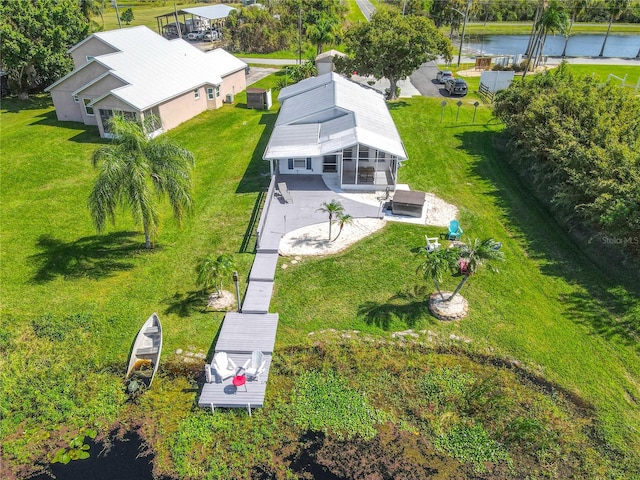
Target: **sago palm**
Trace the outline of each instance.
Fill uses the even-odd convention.
[[[122,116],[114,116],[110,121],[111,130],[114,135],[114,143],[99,148],[93,155],[92,160],[93,166],[99,169],[99,173],[89,197],[88,204],[92,217],[98,232],[104,231],[108,219],[115,224],[115,216],[117,207],[121,206],[130,210],[135,223],[143,225],[146,248],[150,249],[157,234],[159,221],[158,202],[162,196],[168,197],[175,219],[180,223],[185,215],[192,207],[192,183],[191,172],[194,166],[194,156],[187,150],[171,142],[163,135],[150,139],[146,134],[142,124],[124,119]]]

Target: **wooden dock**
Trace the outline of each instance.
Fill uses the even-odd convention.
[[[259,408],[263,407],[273,350],[275,342],[278,320],[278,314],[269,313],[265,314],[249,314],[230,312],[225,315],[215,348],[216,353],[222,351],[227,352],[229,356],[240,369],[251,356],[251,352],[258,350],[262,352],[265,360],[265,370],[260,375],[259,380],[248,380],[244,386],[236,387],[232,384],[232,377],[222,381],[213,374],[211,383],[204,383],[198,402],[199,407],[212,409],[219,408],[246,408],[251,415],[251,408]]]

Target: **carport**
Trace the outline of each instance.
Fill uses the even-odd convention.
[[[219,4],[200,7],[187,8],[154,17],[157,19],[158,33],[163,36],[163,30],[169,25],[179,23],[186,27],[182,33],[183,34],[189,33],[188,25],[193,25],[200,21],[204,24],[208,24],[207,30],[224,27],[225,22],[230,12],[237,9],[226,5]]]

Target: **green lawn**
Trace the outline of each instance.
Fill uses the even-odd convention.
[[[158,244],[152,252],[145,251],[142,233],[123,212],[104,235],[96,235],[85,204],[95,175],[90,163],[91,153],[102,143],[94,127],[58,122],[46,97],[25,103],[4,99],[1,114],[3,160],[0,165],[2,218],[0,237],[2,305],[0,328],[1,431],[5,458],[26,466],[66,441],[67,432],[95,425],[103,432],[113,421],[141,422],[153,445],[162,472],[175,472],[171,457],[179,450],[174,435],[187,427],[196,393],[191,389],[182,356],[176,350],[208,353],[223,315],[203,310],[204,298],[194,289],[196,259],[206,253],[233,253],[244,284],[253,258],[249,219],[268,182],[268,165],[261,158],[277,110],[266,113],[243,108],[244,94],[238,94],[235,105],[204,113],[168,134],[195,154],[195,212],[180,230],[165,209]],[[416,274],[416,250],[424,244],[424,233],[439,234],[441,228],[392,224],[341,254],[323,259],[306,259],[277,272],[272,310],[280,314],[277,367],[270,381],[270,405],[246,432],[247,443],[255,436],[279,443],[274,429],[287,424],[288,371],[296,372],[290,348],[311,343],[309,332],[331,329],[360,331],[375,338],[388,339],[391,332],[409,328],[431,330],[442,349],[458,348],[470,355],[489,355],[512,361],[577,396],[596,415],[595,436],[628,458],[622,464],[639,465],[640,438],[638,321],[640,310],[638,270],[599,266],[590,255],[604,255],[604,249],[589,250],[575,243],[521,184],[493,147],[501,126],[491,118],[489,108],[482,104],[472,125],[473,107],[466,100],[460,111],[450,102],[443,111],[438,99],[413,98],[389,105],[411,159],[400,169],[400,181],[414,189],[432,192],[459,207],[462,226],[469,237],[492,237],[501,242],[507,259],[497,275],[481,271],[461,291],[472,306],[467,320],[442,324],[427,314],[423,296],[410,294],[423,283]],[[140,406],[124,404],[121,381],[132,340],[141,324],[154,310],[160,314],[166,334],[160,376]],[[218,417],[232,433],[233,415]],[[273,75],[258,85],[268,87],[276,83]],[[378,405],[384,405],[384,391],[376,391]],[[199,458],[208,451],[195,440]],[[470,341],[448,340],[452,334]]]
[[[150,2],[145,3],[137,2],[128,3],[122,2],[118,2],[118,10],[121,14],[126,9],[131,8],[134,15],[134,19],[129,26],[145,25],[154,31],[158,32],[158,25],[156,16],[168,14],[174,12],[174,2]],[[115,8],[111,6],[111,2],[107,2],[107,7],[103,10],[104,26],[104,30],[110,30],[117,29],[119,26]],[[203,3],[193,2],[178,1],[175,2],[176,10],[193,7],[202,7]],[[170,19],[162,19],[163,24],[170,23],[176,20]],[[94,19],[100,26],[102,21],[100,17],[95,17]],[[123,21],[122,28],[127,26]]]

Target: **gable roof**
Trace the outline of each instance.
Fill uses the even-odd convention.
[[[168,40],[144,26],[93,33],[93,37],[114,48],[115,52],[97,56],[89,61],[99,63],[125,82],[125,86],[112,90],[110,94],[139,110],[144,110],[206,84],[220,85],[223,77],[246,67],[245,63],[223,50],[218,49],[205,53],[181,39]],[[62,81],[83,68],[83,65],[49,87],[49,91]],[[88,40],[85,39],[69,51],[73,51]]]
[[[331,72],[320,76],[309,78],[289,87],[282,89],[278,97],[281,107],[275,126],[264,154],[262,158],[281,158],[299,156],[307,157],[331,153],[358,143],[395,155],[400,159],[407,159],[407,155],[398,132],[392,119],[383,96],[377,92],[347,79],[335,73]]]

